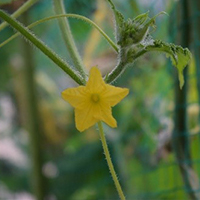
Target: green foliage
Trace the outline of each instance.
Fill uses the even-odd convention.
[[[152,45],[150,44],[149,46],[148,43],[145,47],[146,50],[149,51],[154,51],[163,52],[167,54],[171,58],[172,62],[172,63],[177,69],[179,74],[180,88],[182,88],[184,84],[184,82],[183,71],[186,66],[190,60],[191,59],[191,55],[190,51],[186,48],[182,48],[181,46],[173,45],[175,44],[170,44],[163,42],[160,40],[154,40]]]
[[[65,155],[57,156],[54,161],[59,169],[61,174],[52,181],[50,186],[52,191],[54,192],[59,199],[76,199],[96,199],[97,196],[100,199],[105,199],[105,190],[109,196],[113,196],[116,192],[115,191],[112,183],[112,179],[108,172],[106,162],[102,153],[102,148],[98,141],[89,143],[84,145],[81,140],[84,136],[78,135],[76,136],[72,136],[72,139],[70,138],[66,145],[66,150]],[[74,137],[75,139],[73,144],[77,146],[75,148],[73,145],[73,150],[68,148],[71,146],[71,141]],[[83,194],[84,193],[88,194],[86,198]],[[78,142],[82,145],[77,144]],[[112,147],[111,152],[112,154]]]
[[[129,188],[129,199],[186,199],[183,183],[172,152],[161,159],[159,163],[155,163],[155,154],[156,148],[159,142],[156,139],[159,131],[164,129],[164,125],[160,124],[162,118],[172,119],[170,105],[173,105],[173,95],[171,83],[171,74],[166,71],[166,64],[163,57],[152,54],[140,60],[136,67],[128,69],[118,81],[116,84],[131,88],[130,94],[125,101],[113,110],[118,122],[118,129],[112,132],[108,129],[108,135],[110,151],[114,160],[120,181],[124,179]],[[52,130],[56,137],[67,134],[66,141],[65,155],[63,152],[63,148],[62,144],[58,144],[50,145],[48,141],[45,142],[44,151],[46,161],[51,161],[56,167],[58,174],[54,177],[48,176],[48,193],[55,195],[59,199],[79,199],[83,200],[106,199],[117,199],[116,194],[111,177],[107,169],[106,162],[102,153],[102,148],[98,140],[91,139],[91,135],[95,138],[95,131],[90,135],[77,133],[72,122],[74,118],[66,108],[67,107],[58,96],[60,95],[59,87],[54,94],[50,83],[42,76],[42,80],[46,86],[45,92],[39,84],[40,98],[44,100],[44,105],[41,104],[41,111],[46,104],[50,95],[52,99],[48,111],[55,110],[56,114],[51,122],[46,115],[41,117],[48,127],[53,124],[58,127],[57,131]],[[122,14],[116,10],[114,4],[108,0],[113,8],[116,19],[117,40],[126,63],[132,65],[138,57],[148,52],[162,52],[171,58],[173,65],[176,66],[179,72],[179,77],[182,87],[183,81],[182,72],[191,55],[189,50],[173,44],[168,44],[160,40],[154,40],[150,34],[150,28],[155,28],[155,20],[158,15],[150,18],[148,12],[140,15],[132,19],[125,20]],[[12,191],[26,191],[30,192],[30,187],[27,182],[27,171],[18,170],[8,176],[3,170],[0,170],[1,181]],[[37,65],[43,73],[50,76],[49,80],[53,82],[57,82],[59,86],[64,87],[66,79],[65,75],[58,71],[40,55],[39,50],[35,56],[37,59]],[[51,29],[42,27],[40,33],[47,43],[54,47],[59,53],[63,53],[66,57],[62,42],[55,27]],[[83,27],[78,23],[72,23],[76,41],[80,42],[80,48],[88,33],[88,26],[83,23]],[[191,146],[194,158],[199,161],[199,138],[198,135],[193,138],[194,142]],[[11,51],[8,52],[4,47],[1,54],[3,58],[1,73],[2,78],[5,78],[5,70],[8,70],[5,61],[6,55],[10,55]],[[122,171],[127,173],[129,177],[125,179],[118,169],[122,163],[127,166]],[[122,147],[117,146],[116,142],[112,142],[112,138],[119,137],[119,142]],[[125,162],[121,162],[119,158],[120,153],[125,155]],[[36,10],[33,14],[37,16],[31,21],[35,21],[41,11]],[[77,9],[76,2],[79,0],[68,0]],[[44,13],[52,15],[43,4]],[[195,163],[195,167],[200,174],[199,163]],[[164,32],[166,27],[160,28],[159,31]],[[11,44],[10,50],[18,46]],[[51,134],[45,129],[46,137]],[[19,105],[19,112],[16,118],[22,113]],[[125,36],[127,31],[129,36],[127,40]],[[79,6],[82,11],[82,9],[88,14],[83,7]],[[47,96],[47,91],[52,92]],[[136,31],[140,30],[141,35]],[[70,85],[71,81],[66,83]],[[70,7],[69,11],[73,12]],[[37,5],[34,9],[38,9]],[[130,16],[128,12],[126,14]]]
[[[141,41],[145,40],[147,34],[148,34],[150,26],[155,28],[155,18],[161,14],[166,14],[165,12],[161,12],[153,17],[151,19],[149,16],[149,12],[144,13],[139,15],[133,19],[129,19],[125,20],[123,15],[117,10],[111,0],[108,0],[111,5],[113,12],[115,16],[116,30],[116,36],[117,42],[120,46],[122,48],[126,48],[132,45],[134,45],[141,42]]]
[[[161,12],[151,18],[149,16],[149,12],[139,15],[133,19],[125,20],[123,16],[115,7],[111,0],[107,0],[111,5],[115,17],[116,29],[116,36],[117,42],[120,47],[121,56],[120,56],[124,63],[125,64],[129,64],[135,62],[136,59],[147,52],[155,51],[162,52],[166,53],[171,59],[173,64],[177,69],[179,74],[180,88],[182,88],[184,83],[183,70],[189,62],[191,58],[191,53],[187,48],[183,48],[174,44],[169,44],[164,42],[160,40],[154,40],[150,34],[149,30],[152,26],[155,30],[155,19],[161,14],[166,14],[165,12]]]
[[[88,1],[82,0],[67,0],[67,3],[65,4],[67,12],[68,11],[70,11],[70,13],[75,13],[80,14],[86,16],[90,16],[96,8],[96,1],[92,0],[86,0]]]
[[[155,28],[155,20],[157,16],[164,13],[165,12],[162,12],[152,18],[149,18],[149,12],[147,12],[139,15],[133,19],[129,19],[121,24],[119,29],[120,31],[119,36],[119,40],[116,42],[123,48],[125,48],[139,43],[145,39],[147,34],[148,34],[150,26]]]

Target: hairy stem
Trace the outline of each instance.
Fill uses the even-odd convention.
[[[100,136],[104,152],[107,162],[111,175],[113,179],[114,183],[119,195],[121,200],[125,200],[125,196],[124,195],[120,184],[113,166],[110,155],[107,144],[103,129],[102,122],[98,122],[98,126],[100,134]]]
[[[18,10],[11,15],[13,18],[17,18],[18,17],[26,11],[33,5],[40,0],[29,0],[23,4]],[[2,22],[4,23],[0,24],[0,31],[9,25],[8,24],[7,22]]]
[[[135,60],[146,53],[147,53],[147,50],[145,49],[143,49],[134,55],[133,56],[131,61],[127,60],[125,54],[123,50],[121,50],[120,55],[121,58],[123,58],[123,60],[121,59],[120,61],[112,71],[104,78],[107,83],[111,83],[117,80],[124,71],[129,65],[134,63]]]
[[[81,78],[69,65],[69,64],[62,60],[53,50],[48,47],[39,39],[25,27],[19,22],[4,12],[5,11],[0,10],[0,17],[3,19],[19,32],[29,41],[35,46],[39,49],[49,58],[62,69],[75,81],[80,85],[84,85],[85,83],[85,79]]]
[[[75,14],[61,14],[63,15],[58,15],[52,16],[45,18],[44,18],[33,23],[26,27],[28,28],[32,28],[40,24],[54,19],[67,17],[68,18],[73,18],[82,20],[87,23],[89,24],[98,30],[101,34],[113,48],[116,52],[118,52],[118,48],[117,46],[109,37],[100,27],[91,20],[83,16]],[[17,33],[13,35],[9,38],[0,44],[0,47],[4,46],[6,44],[21,34]]]
[[[74,40],[73,36],[70,29],[70,26],[67,19],[61,18],[59,20],[58,18],[60,28],[61,30],[62,36],[64,40],[66,46],[68,50],[74,64],[74,65],[76,68],[85,79],[86,76],[85,72],[84,68],[85,68],[83,64],[82,60],[79,54],[76,46]],[[57,15],[62,14],[66,14],[63,0],[53,0],[54,2],[54,10]]]

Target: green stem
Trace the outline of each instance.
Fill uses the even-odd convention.
[[[110,155],[107,144],[103,129],[102,122],[98,122],[98,126],[100,134],[100,136],[102,143],[103,148],[107,162],[109,169],[113,179],[114,183],[119,195],[121,200],[125,200],[125,196],[124,195],[120,184],[117,177],[116,173],[114,169],[114,167],[112,163]]]
[[[43,137],[44,133],[42,132],[41,125],[39,108],[37,94],[37,87],[35,81],[35,68],[34,63],[33,52],[31,46],[23,40],[21,40],[22,45],[22,53],[24,60],[24,67],[23,71],[24,75],[24,85],[26,98],[26,102],[27,106],[25,108],[26,112],[26,121],[25,126],[27,127],[29,134],[30,144],[29,144],[31,152],[31,180],[33,192],[37,200],[44,200],[46,193],[46,183],[45,178],[42,172],[42,167],[44,162],[43,153]],[[27,12],[23,15],[23,22],[28,23],[29,21],[29,16]]]
[[[5,11],[0,10],[0,17],[10,24],[10,25],[18,31],[35,46],[39,49],[56,64],[62,69],[75,81],[80,85],[84,85],[85,84],[85,80],[81,77],[70,67],[68,63],[64,62],[53,50],[48,47],[39,39],[25,27],[19,22],[4,12]]]
[[[11,15],[13,18],[17,18],[18,17],[26,11],[34,4],[40,0],[30,0],[28,1],[21,6],[18,10]],[[3,22],[0,26],[0,31],[3,29],[7,26],[8,26],[8,23],[7,22]]]
[[[194,51],[196,71],[196,76],[197,86],[199,106],[200,106],[200,78],[199,80],[200,72],[200,44],[199,46],[200,38],[200,15],[199,17],[200,9],[200,1],[198,1],[192,0],[192,7],[194,15],[196,16],[193,21],[194,25],[193,26],[193,33],[194,41],[196,41],[194,47]],[[199,113],[199,127],[200,125],[200,111]]]
[[[188,67],[186,67],[183,72],[185,83],[181,91],[177,80],[175,86],[175,108],[174,113],[175,117],[174,118],[174,129],[172,137],[173,150],[177,160],[177,163],[181,173],[183,179],[184,185],[188,194],[188,199],[195,200],[199,200],[200,196],[199,192],[195,192],[199,189],[199,183],[198,176],[195,172],[193,166],[193,162],[191,153],[190,138],[190,134],[188,128],[188,116],[187,107],[188,101],[187,103],[188,91]],[[181,16],[180,24],[182,24],[180,31],[179,38],[178,36],[179,41],[183,47],[187,47],[190,45],[192,29],[191,28],[191,23],[189,22],[191,14],[194,11],[190,9],[191,4],[190,0],[183,0],[179,2],[181,7],[177,7],[177,11],[181,13],[180,18]]]
[[[57,15],[45,18],[37,21],[33,23],[26,27],[28,28],[32,28],[38,25],[47,21],[59,18],[68,17],[79,19],[84,21],[96,28],[102,35],[113,48],[116,52],[118,52],[118,48],[117,46],[109,37],[102,29],[91,20],[83,16],[75,14],[64,14],[60,15]],[[17,33],[15,34],[2,43],[1,42],[0,47],[4,46],[6,44],[12,40],[13,39],[20,35],[21,34]]]
[[[125,59],[121,60],[120,61],[114,69],[104,78],[106,83],[111,83],[117,80],[124,71],[129,65],[134,63],[135,60],[146,53],[148,52],[146,51],[148,50],[144,49],[140,51],[132,57],[131,61]],[[127,56],[124,56],[125,54],[123,50],[121,50],[120,54],[120,58],[123,58]]]
[[[123,62],[120,61],[118,65],[105,77],[105,82],[110,83],[111,83],[117,80],[118,76],[119,78],[120,76],[124,71],[127,67],[127,64]]]
[[[62,36],[63,38],[70,55],[74,64],[74,65],[83,77],[86,78],[86,74],[84,68],[85,68],[83,64],[82,60],[79,54],[76,46],[74,40],[73,36],[71,32],[70,26],[67,19],[61,18],[59,20],[58,18],[60,28],[61,30]],[[60,14],[66,14],[64,5],[63,0],[53,0],[54,2],[54,9],[55,13],[59,15]]]

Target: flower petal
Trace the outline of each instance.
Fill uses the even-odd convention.
[[[98,93],[102,91],[105,87],[105,83],[102,77],[101,73],[97,67],[92,67],[90,71],[89,79],[86,85],[87,89],[90,90],[91,93]]]
[[[86,86],[80,86],[76,88],[71,88],[66,90],[62,92],[62,97],[72,105],[75,109],[75,116],[76,128],[81,132],[87,129],[92,126],[99,121],[103,121],[113,128],[117,126],[117,122],[113,117],[111,107],[118,103],[129,93],[128,89],[116,87],[106,84],[102,78],[101,73],[97,67],[93,67],[90,71],[89,79]],[[92,98],[96,96],[98,98]]]
[[[88,97],[87,93],[86,88],[85,86],[80,86],[76,88],[70,88],[63,91],[62,94],[63,99],[70,103],[74,108],[78,108],[80,109],[86,107],[86,106],[88,103]]]
[[[106,104],[108,103],[103,103],[102,101],[101,106],[101,120],[103,121],[113,128],[117,127],[117,123],[115,119],[114,119],[112,115],[112,111],[110,105]]]
[[[90,105],[90,106],[83,109],[75,109],[75,118],[76,128],[81,132],[87,129],[92,126],[99,121],[99,120],[93,117],[94,109],[93,105]]]
[[[106,90],[102,92],[102,94],[104,101],[108,102],[111,105],[109,106],[114,106],[121,101],[124,97],[128,95],[129,91],[127,88],[122,88],[113,86],[106,84]]]

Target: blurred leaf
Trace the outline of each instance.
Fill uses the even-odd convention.
[[[131,8],[131,11],[137,15],[139,14],[141,9],[139,4],[138,1],[134,0],[135,1],[129,0],[129,2],[128,6],[131,6],[128,8]]]
[[[82,0],[67,0],[65,4],[67,12],[69,9],[70,13],[75,13],[80,14],[86,16],[90,16],[96,9],[96,0],[95,1],[93,0],[86,0],[88,1]]]
[[[53,180],[51,186],[51,192],[55,193],[58,199],[74,199],[73,196],[76,197],[82,194],[82,191],[87,190],[92,191],[92,197],[94,194],[96,198],[92,199],[105,199],[105,194],[109,195],[110,199],[117,199],[112,197],[116,192],[110,175],[107,166],[102,150],[101,144],[98,141],[91,143],[84,144],[75,151],[71,151],[68,147],[65,155],[57,157],[54,162],[56,163],[58,170],[59,168],[60,175]],[[109,147],[111,154],[113,149],[112,146]],[[86,198],[90,199],[91,197]]]
[[[9,4],[17,0],[0,0],[0,6],[5,4]]]

